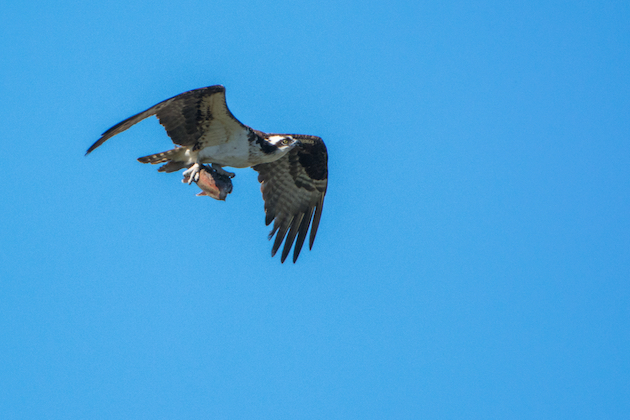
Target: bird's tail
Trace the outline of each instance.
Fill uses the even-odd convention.
[[[166,162],[175,159],[181,154],[182,148],[176,148],[167,151],[146,156],[138,158],[137,160],[142,163],[146,163],[155,164]]]
[[[155,164],[168,162],[157,170],[161,172],[173,172],[189,166],[190,164],[184,153],[185,149],[180,147],[166,151],[138,158],[137,160],[142,163],[146,163]]]

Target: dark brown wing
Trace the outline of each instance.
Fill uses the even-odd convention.
[[[274,223],[269,239],[276,235],[272,250],[273,257],[286,237],[281,260],[284,262],[294,242],[293,262],[295,263],[298,257],[312,221],[309,244],[309,248],[312,248],[322,213],[324,198],[326,192],[328,175],[327,164],[328,157],[326,147],[321,138],[315,136],[301,135],[290,135],[301,141],[302,145],[294,148],[286,155],[279,160],[269,163],[257,165],[252,168],[259,172],[258,178],[265,203],[266,224]]]
[[[192,146],[199,142],[201,147],[216,145],[227,142],[231,134],[246,127],[237,120],[228,109],[225,98],[225,88],[220,85],[207,87],[188,91],[161,102],[148,109],[129,118],[108,129],[87,151],[86,156],[110,138],[124,131],[146,118],[155,115],[166,130],[173,143],[183,146]]]

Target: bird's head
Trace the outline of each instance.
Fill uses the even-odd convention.
[[[268,134],[263,136],[259,135],[257,136],[255,141],[256,145],[252,151],[257,156],[257,160],[261,163],[268,163],[280,159],[291,150],[295,147],[301,145],[302,143],[291,135],[283,134]]]
[[[289,135],[272,135],[267,138],[268,142],[279,149],[281,151],[285,153],[290,150],[297,145],[301,144],[299,140],[296,139]]]

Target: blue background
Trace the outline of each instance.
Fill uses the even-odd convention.
[[[627,1],[408,1],[180,1],[171,3],[128,1],[122,2],[13,1],[0,7],[0,89],[2,181],[0,185],[0,412],[3,419],[197,418],[516,419],[627,419],[630,412],[630,6]],[[194,196],[199,188],[181,184],[181,174],[162,174],[135,158],[170,148],[171,143],[156,119],[145,120],[84,158],[85,150],[110,126],[175,94],[216,83],[226,85],[229,108],[242,122],[262,131],[314,134],[325,138],[329,153],[329,186],[319,233],[312,252],[304,249],[296,265],[271,258],[259,187],[254,170],[236,170],[235,190],[224,203]]]

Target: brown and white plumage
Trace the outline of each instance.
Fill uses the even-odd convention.
[[[164,126],[173,143],[180,146],[192,146],[201,141],[207,146],[227,143],[229,134],[247,127],[240,123],[231,113],[227,107],[225,96],[225,89],[221,84],[185,92],[163,101],[146,110],[135,115],[115,125],[103,133],[100,139],[93,144],[87,151],[87,155],[110,138],[126,130],[132,126],[148,117],[156,115],[159,120],[160,124]]]
[[[175,145],[174,149],[138,158],[141,163],[164,163],[158,171],[171,172],[186,168],[184,175],[188,182],[198,181],[204,163],[210,163],[220,174],[234,176],[230,173],[223,171],[222,166],[242,167],[252,167],[257,171],[265,204],[266,224],[274,223],[270,238],[276,236],[272,249],[272,257],[285,241],[281,259],[283,263],[294,243],[293,263],[297,260],[312,220],[309,248],[312,247],[318,228],[327,186],[327,149],[321,138],[315,136],[286,134],[267,134],[244,125],[233,116],[225,102],[225,87],[217,85],[186,92],[161,102],[150,108],[133,116],[110,128],[87,151],[86,156],[110,138],[126,130],[147,117],[155,115]]]
[[[276,238],[272,250],[272,257],[276,253],[286,235],[286,239],[281,259],[284,262],[297,235],[293,256],[293,263],[297,260],[312,220],[309,248],[312,248],[319,224],[323,208],[324,198],[327,188],[327,153],[325,145],[320,137],[306,135],[291,135],[301,141],[301,146],[294,148],[283,157],[274,162],[256,165],[252,168],[259,172],[258,178],[265,203],[266,222],[267,226],[274,220],[273,228],[269,236],[270,240],[276,233]]]

